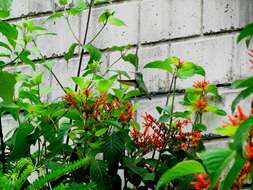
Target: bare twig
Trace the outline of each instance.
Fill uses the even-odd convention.
[[[91,0],[90,4],[89,5],[88,17],[87,20],[85,33],[84,38],[82,45],[83,46],[85,45],[87,40],[88,35],[89,23],[90,25],[91,12],[94,1],[95,0]],[[79,61],[77,73],[77,75],[75,76],[79,77],[81,72],[81,68],[84,54],[84,48],[82,48]],[[78,89],[78,85],[76,83],[75,87],[75,91],[79,90]]]

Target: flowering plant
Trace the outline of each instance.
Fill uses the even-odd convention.
[[[77,1],[73,6],[69,6],[68,0],[59,0],[58,3],[63,9],[48,16],[47,21],[61,18],[65,20],[76,41],[69,48],[64,54],[64,58],[67,63],[75,57],[79,58],[76,76],[69,76],[75,87],[65,87],[54,72],[57,63],[46,58],[40,50],[36,56],[30,47],[38,49],[37,39],[44,35],[57,35],[47,32],[44,26],[36,25],[33,20],[26,20],[19,24],[10,23],[4,20],[9,14],[11,0],[6,0],[6,4],[0,3],[0,32],[3,37],[0,42],[0,47],[4,49],[0,61],[0,128],[1,158],[0,189],[95,189],[99,190],[124,189],[194,189],[198,190],[209,189],[224,189],[228,188],[238,189],[246,180],[251,171],[251,164],[253,157],[252,128],[252,109],[249,115],[245,114],[240,106],[234,115],[229,117],[229,121],[215,131],[219,135],[231,136],[231,146],[225,149],[205,150],[204,141],[207,136],[207,129],[204,120],[206,114],[213,114],[219,116],[225,116],[226,112],[216,106],[216,102],[222,99],[218,92],[217,86],[208,82],[204,69],[195,63],[171,56],[163,60],[156,60],[146,64],[144,68],[165,70],[171,77],[170,83],[165,105],[157,108],[158,117],[154,117],[151,113],[145,113],[141,121],[136,120],[135,115],[139,105],[135,98],[140,97],[152,98],[148,92],[143,79],[143,75],[139,70],[138,45],[136,54],[129,53],[130,46],[114,46],[105,50],[99,49],[92,44],[108,24],[123,28],[125,23],[109,10],[104,11],[98,18],[98,22],[102,25],[99,31],[88,39],[90,18],[93,7],[101,3],[106,3],[106,0]],[[45,96],[50,95],[50,90],[43,87],[45,72],[34,72],[43,67],[53,77],[64,94],[53,101],[45,101]],[[86,29],[82,43],[76,36],[69,20],[73,16],[80,14],[87,9],[88,13]],[[236,88],[245,88],[233,102],[232,108],[233,112],[239,102],[251,94],[253,81],[252,77],[248,79],[237,81],[232,85]],[[190,88],[185,88],[183,99],[177,103],[177,89],[178,80],[189,79],[194,76],[202,77],[199,81],[195,81]],[[119,52],[120,57],[103,72],[101,68],[102,54],[108,52]],[[133,79],[126,71],[112,69],[121,60],[128,63],[137,68]],[[11,116],[16,121],[18,126],[8,133],[4,134],[5,124],[1,119],[7,115]],[[29,75],[11,69],[20,63],[29,65],[34,70],[33,74]],[[252,34],[245,32],[246,28],[242,32],[238,39],[249,38]],[[184,109],[176,109],[178,104],[182,105]],[[90,58],[86,62],[84,59],[85,54]],[[80,53],[75,52],[80,47]],[[252,51],[248,54],[252,57]]]

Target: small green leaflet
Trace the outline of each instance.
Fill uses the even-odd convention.
[[[12,0],[0,0],[0,16],[1,18],[5,18],[9,16],[10,15],[10,11],[12,3]]]
[[[14,94],[16,81],[16,76],[17,75],[9,73],[4,71],[1,72],[0,73],[0,96],[6,104],[7,103],[12,103],[13,101]]]
[[[112,24],[113,25],[121,27],[122,26],[126,26],[126,24],[124,23],[125,22],[120,19],[113,16],[110,16],[108,19],[108,23]]]

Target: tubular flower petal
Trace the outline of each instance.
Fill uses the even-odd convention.
[[[202,81],[198,81],[194,82],[193,87],[196,88],[201,88],[203,92],[204,91],[205,91],[207,86],[208,86],[209,83],[207,81],[203,80]]]
[[[203,190],[207,189],[210,184],[210,180],[209,176],[205,173],[201,173],[203,174],[196,174],[194,175],[196,179],[196,181],[192,181],[191,184],[195,189],[196,190]]]
[[[159,122],[151,115],[146,113],[144,117],[143,128],[143,132],[138,131],[136,128],[132,128],[130,132],[130,134],[132,137],[135,144],[145,153],[146,153],[152,150],[160,150],[164,145],[166,141],[165,140],[165,129],[163,124]]]
[[[206,111],[208,105],[208,101],[207,100],[203,98],[199,98],[195,104],[194,103],[194,108],[199,111],[202,112]]]
[[[237,110],[234,115],[228,116],[229,120],[229,121],[224,123],[223,126],[223,127],[232,126],[238,126],[244,121],[249,118],[249,116],[253,115],[252,109],[252,107],[250,112],[249,115],[247,115],[245,114],[240,106],[239,107],[238,105]]]

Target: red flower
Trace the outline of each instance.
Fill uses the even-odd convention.
[[[236,180],[233,185],[231,189],[234,190],[239,190],[244,181],[246,180],[248,175],[250,172],[250,161],[247,161],[244,166],[241,170],[239,174],[236,179]]]
[[[144,128],[143,132],[138,131],[136,128],[132,128],[130,134],[132,137],[136,145],[145,153],[155,149],[161,149],[164,145],[166,141],[165,140],[165,136],[164,125],[156,120],[154,117],[149,114],[145,113],[147,114],[144,116],[143,128]]]
[[[188,125],[191,121],[189,120],[183,119],[185,120],[180,120],[176,122],[176,127],[179,129],[177,130],[179,131],[175,132],[175,136],[176,140],[178,140],[180,144],[180,149],[184,150],[185,151],[189,149],[190,147],[194,147],[198,146],[198,143],[201,139],[202,135],[202,131],[198,131],[186,132],[183,130],[184,127]]]
[[[207,81],[203,80],[204,81],[198,81],[194,82],[193,87],[196,88],[202,88],[203,91],[207,90],[205,89],[208,85],[209,83]]]
[[[79,108],[77,103],[73,96],[73,95],[70,94],[66,94],[64,98],[67,104],[71,105],[69,106],[74,106],[78,111],[79,109]]]
[[[208,105],[208,101],[207,100],[203,98],[199,98],[195,104],[194,103],[194,108],[201,112],[207,111],[206,110],[206,109]]]
[[[196,174],[194,175],[196,179],[196,181],[192,181],[191,184],[192,185],[194,186],[195,190],[203,190],[207,189],[210,184],[210,180],[209,176],[205,173],[201,173],[203,174]]]
[[[246,144],[245,149],[247,156],[248,160],[251,161],[253,160],[253,147],[249,145],[247,145]]]
[[[229,117],[229,121],[224,123],[223,125],[224,127],[231,126],[238,126],[244,121],[247,119],[248,119],[249,116],[253,114],[252,112],[252,108],[249,115],[247,115],[245,114],[240,106],[239,107],[238,105],[237,110],[234,115],[230,116]]]

